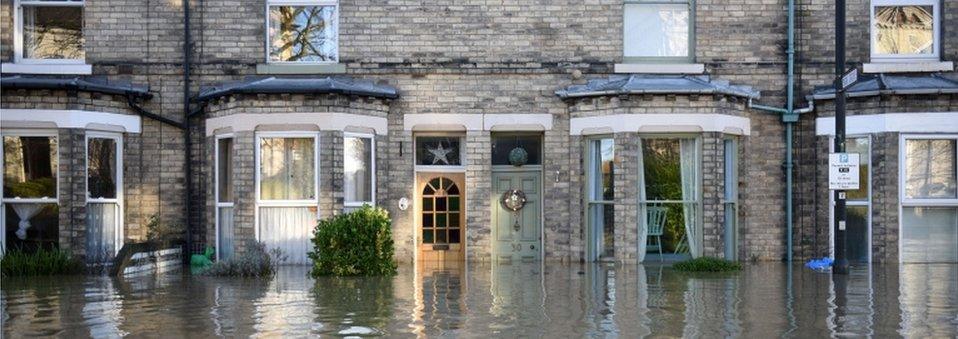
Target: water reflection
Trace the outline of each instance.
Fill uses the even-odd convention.
[[[403,337],[505,336],[511,337],[676,336],[699,337],[953,337],[958,336],[958,265],[883,265],[854,267],[850,276],[834,277],[780,264],[753,264],[737,274],[682,274],[665,266],[565,265],[518,264],[512,265],[473,264],[466,267],[401,267],[398,276],[383,278],[308,278],[306,267],[286,267],[272,280],[210,278],[176,274],[128,279],[89,277],[3,279],[1,301],[4,336],[116,337],[145,335],[183,337],[370,336],[383,335]]]

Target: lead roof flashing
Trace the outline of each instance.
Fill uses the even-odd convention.
[[[958,80],[940,73],[923,75],[892,75],[888,74],[866,75],[860,76],[860,80],[846,90],[847,97],[866,97],[884,95],[909,95],[932,94],[953,94],[958,93]],[[815,86],[812,94],[806,97],[812,100],[831,100],[835,98],[835,91],[832,85]]]
[[[662,75],[633,74],[629,75],[612,75],[605,79],[599,79],[589,80],[587,84],[581,85],[571,85],[563,89],[555,91],[556,95],[563,99],[602,96],[611,96],[627,94],[715,94],[735,96],[750,99],[760,99],[760,92],[747,86],[732,85],[727,81],[713,80],[707,75]]]
[[[202,102],[236,94],[337,94],[362,96],[387,99],[393,99],[398,98],[398,92],[396,88],[388,85],[375,83],[371,81],[342,76],[315,78],[288,78],[266,77],[249,77],[241,81],[221,84],[202,88],[196,100]]]
[[[149,87],[144,85],[138,85],[125,81],[111,81],[104,77],[71,77],[31,75],[4,75],[0,77],[0,88],[7,89],[38,89],[61,90],[91,92],[147,99],[153,98],[153,94],[149,92]]]

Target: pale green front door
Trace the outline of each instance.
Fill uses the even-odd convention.
[[[492,218],[494,243],[493,254],[497,261],[534,261],[539,260],[541,251],[542,203],[540,191],[541,183],[541,171],[507,171],[494,171],[492,176],[493,188],[491,200],[493,212]],[[504,207],[501,202],[502,194],[513,189],[519,189],[525,194],[526,202],[521,210],[514,212]]]

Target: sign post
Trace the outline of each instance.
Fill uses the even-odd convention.
[[[846,129],[845,103],[846,95],[845,90],[857,80],[857,71],[846,73],[845,46],[845,38],[846,15],[845,10],[846,0],[836,0],[835,5],[836,44],[835,55],[836,60],[835,69],[836,78],[834,82],[835,92],[835,128],[834,151],[840,154],[845,153]],[[834,191],[835,210],[834,217],[834,248],[835,259],[833,267],[833,274],[848,274],[849,264],[846,258],[846,236],[845,231],[846,217],[846,195],[844,189],[839,188]]]

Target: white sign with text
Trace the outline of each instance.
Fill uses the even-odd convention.
[[[829,153],[829,190],[856,190],[860,188],[860,179],[859,160],[860,155],[856,153]]]

